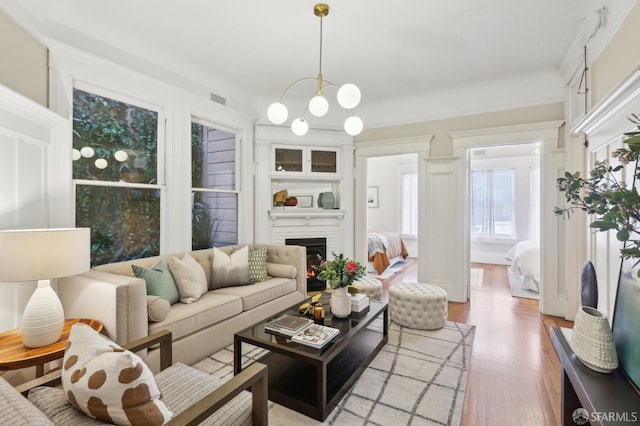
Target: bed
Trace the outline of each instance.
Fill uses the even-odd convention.
[[[367,271],[374,272],[380,275],[389,267],[405,259],[409,255],[406,247],[399,234],[388,232],[368,232],[368,264]]]
[[[511,262],[509,268],[510,278],[512,274],[519,278],[521,287],[525,290],[539,292],[540,274],[540,255],[539,242],[536,240],[526,240],[517,243],[505,254],[505,258]]]

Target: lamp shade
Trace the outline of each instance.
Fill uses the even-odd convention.
[[[68,276],[85,272],[90,269],[90,228],[58,228],[56,229],[7,230],[0,231],[0,281],[30,281]]]

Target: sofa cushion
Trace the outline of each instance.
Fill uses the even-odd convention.
[[[208,291],[208,285],[206,276],[204,270],[196,260],[187,253],[180,259],[173,257],[169,267],[177,287],[180,297],[180,302],[185,303],[191,303],[199,299],[202,295]]]
[[[265,281],[271,277],[268,275],[266,262],[267,254],[267,247],[261,247],[249,252],[248,258],[249,272],[251,282],[255,283]]]
[[[158,373],[156,377],[167,402],[171,406],[175,416],[179,414],[192,404],[218,388],[228,381],[232,377],[223,377],[217,378],[180,363],[176,363],[168,368]],[[199,425],[251,425],[252,407],[252,398],[251,393],[244,391],[228,402],[211,416],[203,421]]]
[[[151,371],[138,355],[123,349],[85,324],[79,323],[72,326],[62,364],[62,384],[65,394],[74,407],[91,417],[110,423],[122,425],[161,425],[172,417],[172,413],[163,402],[161,392]]]
[[[147,314],[149,322],[156,322],[164,320],[168,314],[170,309],[170,304],[168,300],[160,297],[159,296],[147,295]]]
[[[211,281],[211,289],[250,284],[251,284],[249,273],[248,256],[248,247],[246,246],[239,249],[235,252],[229,255],[219,249],[214,247],[212,272]]]
[[[145,279],[147,294],[162,297],[168,300],[172,304],[177,303],[179,299],[179,295],[173,276],[164,262],[160,260],[152,267],[148,269],[135,264],[131,266],[136,277]]]
[[[296,290],[296,282],[294,279],[280,278],[271,278],[271,279],[248,286],[229,287],[213,290],[211,293],[222,295],[231,295],[239,297],[242,301],[242,310],[245,311],[252,309],[258,306],[292,292]]]
[[[66,397],[63,389],[55,387],[42,386],[31,389],[28,396],[29,400],[37,407],[52,421],[57,425],[74,426],[81,426],[104,425],[104,422],[90,418],[73,407],[71,403]]]
[[[25,398],[9,383],[0,376],[0,425],[6,425],[29,426],[33,425],[37,426],[52,425],[54,424],[47,416]]]
[[[242,312],[242,302],[239,297],[232,295],[216,294],[213,292],[208,292],[201,297],[196,303],[188,304],[184,304],[180,303],[172,305],[169,313],[163,321],[149,324],[149,333],[161,330],[167,330],[172,332],[172,339],[174,341],[225,320]]]
[[[280,264],[267,262],[266,264],[267,270],[269,275],[274,277],[289,278],[296,279],[297,269],[295,266],[286,264]]]

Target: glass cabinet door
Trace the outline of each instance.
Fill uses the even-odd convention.
[[[310,153],[311,173],[337,173],[337,152],[334,150],[311,150]]]
[[[303,149],[275,148],[275,153],[274,172],[303,172]]]

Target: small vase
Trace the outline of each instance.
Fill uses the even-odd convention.
[[[341,287],[334,290],[332,294],[330,303],[332,315],[339,318],[344,318],[348,317],[351,312],[351,296],[348,292],[346,287]]]
[[[335,205],[335,200],[334,196],[332,192],[324,192],[322,196],[322,207],[325,209],[333,209]]]
[[[580,307],[576,316],[570,342],[570,346],[580,361],[591,369],[603,373],[608,373],[614,370],[618,367],[618,361],[616,349],[607,317],[595,308],[584,306]]]

